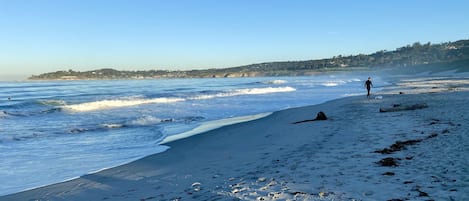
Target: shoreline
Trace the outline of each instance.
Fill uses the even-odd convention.
[[[43,149],[47,152],[40,152],[32,153],[31,155],[37,154],[37,160],[30,159],[16,165],[9,165],[3,168],[5,172],[13,171],[11,175],[3,175],[6,181],[3,189],[0,195],[4,195],[22,191],[24,190],[64,181],[93,172],[96,170],[106,169],[133,161],[143,157],[160,151],[153,148],[156,144],[164,138],[163,136],[183,132],[199,125],[206,121],[211,121],[212,117],[212,113],[207,113],[201,112],[200,115],[196,113],[187,116],[187,121],[185,116],[180,118],[176,116],[172,118],[161,118],[162,125],[154,126],[157,132],[153,132],[150,128],[143,125],[144,124],[152,124],[152,117],[156,117],[155,124],[159,124],[158,119],[159,113],[149,112],[143,111],[146,115],[141,115],[135,110],[131,110],[135,113],[135,117],[130,117],[126,116],[125,121],[115,120],[109,121],[105,120],[107,117],[97,119],[98,121],[103,120],[103,122],[95,125],[92,123],[89,127],[90,133],[97,131],[98,133],[102,131],[105,132],[109,129],[113,133],[122,134],[122,137],[116,137],[117,141],[121,141],[123,146],[118,144],[114,145],[111,141],[104,142],[104,144],[95,146],[96,147],[110,147],[110,151],[113,151],[113,147],[131,147],[129,148],[137,147],[141,144],[147,143],[149,148],[142,151],[137,150],[132,152],[136,154],[128,154],[132,157],[126,157],[121,160],[113,160],[113,155],[114,155],[116,159],[121,159],[120,154],[124,155],[128,151],[123,152],[117,151],[120,149],[115,149],[117,153],[113,154],[106,154],[110,157],[101,160],[98,155],[103,155],[108,152],[103,149],[97,148],[97,151],[88,153],[78,146],[73,149],[77,155],[73,154],[69,154],[75,158],[68,165],[60,162],[56,165],[54,164],[55,158],[60,159],[67,158],[67,154],[60,155],[61,150],[68,150],[67,148],[58,150],[57,155],[53,153],[55,149]],[[273,111],[283,109],[287,107],[293,107],[302,106],[311,103],[316,103],[316,100],[312,101],[305,99],[298,104],[293,99],[291,102],[279,100],[266,101],[261,101],[254,99],[239,97],[249,101],[254,101],[254,104],[262,104],[259,108],[257,107],[252,110],[244,110],[247,112],[253,112],[253,114]],[[133,142],[131,140],[127,145],[125,140],[118,140],[128,136],[132,139],[133,134],[126,131],[127,124],[133,127],[135,123],[139,127],[142,122],[142,128],[148,128],[149,133],[155,133],[155,137],[148,141],[139,143],[129,144]],[[267,86],[266,89],[279,88],[278,86],[290,86],[295,84],[288,83],[287,79],[297,79],[295,78],[286,78],[283,80],[274,80],[270,79],[262,80],[246,80],[250,84],[247,86],[241,86],[240,89],[257,89],[254,91],[243,90],[243,92],[257,92],[258,86]],[[75,135],[75,131],[79,132],[83,131],[88,132],[88,125],[74,125],[72,126],[64,126],[65,131],[73,133],[74,138],[86,138],[87,135]],[[225,117],[219,117],[231,112],[220,111],[219,115],[217,110],[211,109],[210,101],[204,101],[202,102],[208,106],[204,109],[212,110],[215,118],[227,118]],[[48,107],[48,104],[53,105],[57,103],[58,107],[62,107],[61,105],[67,105],[67,102],[47,102],[47,103],[40,101],[41,105]],[[234,110],[231,114],[248,115],[242,110],[238,111]],[[23,168],[27,171],[15,174],[15,168]],[[33,161],[37,161],[38,166],[28,166],[28,161]],[[50,155],[51,163],[50,165],[42,159],[49,155]],[[191,113],[200,110],[195,107],[188,107]],[[143,136],[147,133],[138,131],[135,136]],[[11,157],[6,161],[20,159],[23,157]],[[344,79],[337,79],[337,83],[343,83],[339,81],[345,80],[349,76],[344,76]],[[227,101],[227,111],[231,106],[231,101]],[[62,112],[71,117],[74,115],[66,111]],[[357,83],[357,80],[347,79],[346,83],[356,81]],[[239,108],[248,108],[253,106],[243,105]],[[54,133],[54,131],[52,130],[48,132],[44,132],[44,134]],[[230,90],[223,90],[214,94],[223,94],[221,92]],[[44,126],[46,129],[50,126],[45,122]],[[236,105],[239,101],[232,102],[237,109]],[[303,78],[300,80],[309,80],[312,78]],[[5,149],[5,155],[8,155],[8,149]],[[67,127],[79,127],[78,129],[72,128],[68,129]],[[27,149],[17,149],[20,150],[25,150],[24,152],[28,153]],[[47,140],[45,140],[42,144],[48,144]],[[85,103],[94,101],[79,101]],[[171,115],[165,115],[171,113],[165,113],[164,116],[173,116]],[[79,159],[81,155],[84,155],[83,159]],[[176,127],[171,122],[176,122]],[[82,140],[76,140],[77,144]],[[213,107],[218,108],[219,106],[213,105]],[[132,135],[125,135],[126,132]],[[103,110],[103,114],[108,111]],[[166,123],[166,119],[171,123]],[[164,150],[164,145],[160,147]],[[97,161],[95,162],[85,162],[87,161]],[[189,96],[193,98],[198,96]],[[172,107],[173,104],[167,104]],[[316,84],[313,80],[311,83]],[[11,153],[15,153],[13,149]],[[241,80],[242,84],[245,81]],[[279,96],[274,94],[273,94],[273,96]],[[263,104],[270,104],[264,106]],[[219,107],[222,109],[223,105]],[[137,121],[133,121],[134,118]],[[95,128],[99,128],[96,131]],[[51,141],[52,144],[55,141]],[[142,106],[143,108],[147,106]],[[61,153],[66,153],[67,151]],[[86,168],[81,168],[82,166]],[[39,124],[40,119],[38,121]],[[68,124],[60,124],[64,125]]]
[[[97,170],[91,171],[85,174],[78,176],[76,176],[57,182],[26,188],[17,192],[10,193],[8,194],[0,195],[0,197],[18,193],[44,187],[58,183],[62,183],[78,179],[83,176],[93,174],[113,168],[121,166],[141,159],[152,155],[159,154],[168,150],[170,147],[165,146],[165,144],[174,141],[190,137],[194,135],[202,134],[203,133],[226,126],[251,121],[262,118],[272,114],[274,112],[265,112],[267,113],[262,113],[251,115],[240,116],[236,117],[232,117],[216,120],[209,121],[205,122],[194,128],[175,135],[171,135],[165,138],[161,141],[156,144],[166,147],[166,149],[160,151],[149,155],[140,157],[127,162],[125,162],[112,166],[102,168]]]
[[[130,163],[68,181],[1,197],[0,200],[27,200],[31,199],[48,200],[152,200],[221,199],[236,198],[250,200],[261,198],[268,200],[302,198],[313,200],[317,198],[346,200],[352,198],[369,200],[398,199],[409,197],[418,200],[428,198],[417,196],[424,193],[437,196],[422,184],[415,191],[415,185],[425,179],[414,179],[410,185],[414,184],[413,190],[402,182],[410,182],[404,171],[413,172],[412,162],[420,160],[417,153],[414,159],[400,161],[405,171],[398,168],[378,167],[375,163],[384,157],[372,151],[385,147],[402,138],[407,140],[432,134],[435,125],[440,127],[437,134],[445,136],[442,130],[447,129],[451,132],[467,128],[466,124],[458,126],[457,120],[447,116],[438,120],[432,127],[428,127],[435,112],[442,110],[438,106],[444,100],[455,101],[468,96],[468,92],[455,90],[443,92],[420,94],[396,94],[397,91],[387,91],[376,94],[385,98],[368,100],[362,96],[344,97],[320,104],[278,111],[262,118],[237,124],[229,125],[165,144],[171,148],[164,152],[151,155]],[[413,103],[423,101],[429,102],[429,109],[410,112],[411,116],[403,116],[398,113],[381,114],[375,109],[395,103]],[[323,110],[331,120],[293,125],[292,122],[314,118],[315,114]],[[464,197],[464,189],[447,189],[447,196]],[[446,109],[464,114],[464,108],[449,108],[445,105]],[[377,187],[390,188],[380,193],[375,190]],[[382,176],[387,172],[391,172],[399,176]],[[415,148],[423,145],[411,146],[410,151],[418,152]],[[377,123],[384,120],[388,124],[382,125]],[[459,185],[466,180],[457,179]],[[405,165],[410,165],[411,169],[407,170]],[[409,192],[408,196],[399,191]],[[400,158],[410,157],[405,154]],[[391,180],[396,177],[399,182]],[[448,180],[446,185],[452,183]]]
[[[232,125],[255,120],[263,118],[268,116],[272,114],[274,112],[269,112],[265,113],[262,113],[258,114],[227,118],[215,120],[210,121],[202,123],[202,124],[192,129],[178,134],[172,135],[165,137],[162,141],[157,144],[162,145],[163,145],[170,142],[186,138],[213,130],[226,126]]]

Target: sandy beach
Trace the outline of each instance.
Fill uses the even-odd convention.
[[[1,197],[0,200],[135,200],[143,201],[182,200],[396,200],[469,200],[469,161],[467,156],[469,152],[469,114],[467,105],[469,78],[438,78],[405,79],[397,85],[389,87],[367,99],[366,95],[343,98],[316,105],[279,111],[260,119],[226,126],[186,138],[166,143],[168,150],[127,164],[88,175],[69,181]],[[329,119],[293,124],[296,122],[315,118],[321,110]],[[383,109],[395,108],[389,112],[379,112]],[[418,104],[426,106],[421,108],[410,107]]]

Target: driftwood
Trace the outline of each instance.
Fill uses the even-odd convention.
[[[324,112],[320,111],[320,113],[319,111],[315,119],[304,120],[302,121],[295,122],[292,124],[295,124],[307,122],[314,121],[323,120],[327,120],[327,117]]]
[[[391,107],[385,108],[380,108],[380,112],[394,112],[408,110],[412,110],[423,109],[428,107],[428,105],[424,103],[420,103],[422,104],[406,105],[404,105],[396,104]]]

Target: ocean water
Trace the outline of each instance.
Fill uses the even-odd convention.
[[[0,195],[13,193],[74,178],[85,174],[129,162],[148,155],[165,151],[168,147],[159,143],[178,134],[212,124],[217,124],[223,119],[255,115],[295,107],[316,104],[341,97],[355,95],[365,95],[363,83],[367,76],[359,73],[340,73],[306,77],[183,79],[85,81],[0,82],[0,182]],[[380,78],[375,78],[375,87],[378,83]]]

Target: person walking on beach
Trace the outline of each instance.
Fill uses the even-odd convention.
[[[371,94],[370,93],[371,87],[373,87],[372,80],[371,82],[371,77],[368,77],[368,80],[365,82],[365,86],[367,90],[367,96],[369,99]]]

